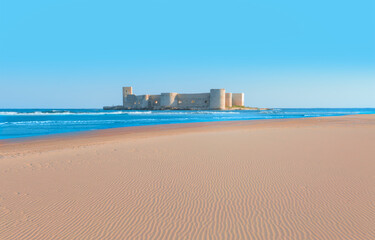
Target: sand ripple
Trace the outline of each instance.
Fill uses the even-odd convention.
[[[375,239],[375,189],[374,184],[375,128],[343,128],[289,127],[272,129],[240,130],[211,133],[198,133],[158,137],[127,142],[118,141],[111,143],[52,151],[15,158],[11,161],[1,161],[1,168],[9,170],[0,172],[0,239],[361,239]]]

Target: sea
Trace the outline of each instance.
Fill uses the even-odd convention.
[[[102,129],[137,126],[184,123],[201,122],[228,121],[270,119],[303,118],[331,116],[338,116],[354,114],[375,114],[375,108],[277,108],[268,110],[245,110],[223,111],[194,111],[190,110],[182,111],[177,110],[149,111],[118,110],[108,111],[97,109],[0,109],[0,139],[8,139],[32,137],[54,134],[69,133]]]

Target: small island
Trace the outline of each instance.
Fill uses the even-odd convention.
[[[113,106],[106,106],[102,108],[105,110],[267,110],[251,107],[244,107],[244,93],[230,93],[225,91],[225,89],[211,89],[209,93],[179,94],[181,93],[162,93],[159,95],[137,95],[133,94],[133,87],[123,87],[123,105]]]

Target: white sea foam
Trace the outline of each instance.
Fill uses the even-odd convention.
[[[163,119],[151,118],[147,118],[143,119],[134,119],[112,120],[71,120],[55,121],[51,120],[39,121],[26,121],[8,122],[4,122],[0,123],[0,125],[27,126],[51,126],[74,125],[99,125],[106,124],[104,125],[115,124],[122,124],[127,125],[125,124],[141,123],[141,124],[149,122],[163,122],[178,121],[195,120],[195,118],[167,118]]]
[[[125,114],[129,114],[129,112],[115,111],[117,112],[82,112],[58,111],[52,111],[44,112],[40,111],[30,112],[14,112],[8,111],[10,112],[6,112],[2,111],[4,112],[0,112],[0,115],[8,115],[27,116],[31,115],[29,116],[35,115],[39,116],[44,115],[108,115]]]
[[[131,111],[133,112],[121,112],[124,113],[131,115],[137,115],[148,114],[152,114],[152,112],[150,111],[133,111],[135,112]]]
[[[117,111],[111,112],[113,111],[103,112],[76,112],[68,111],[54,110],[49,111],[42,111],[26,112],[4,111],[0,111],[0,115],[9,116],[32,116],[55,115],[123,115],[151,115],[149,114],[156,115],[184,115],[195,114],[210,115],[214,115],[221,114],[219,115],[228,114],[240,114],[240,112],[232,111],[193,111],[195,110],[189,111]]]
[[[16,115],[19,113],[15,112],[0,112],[0,115]]]

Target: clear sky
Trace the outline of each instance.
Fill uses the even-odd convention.
[[[121,104],[121,87],[132,85],[136,94],[168,92],[207,92],[211,88],[225,88],[231,92],[245,92],[246,105],[262,107],[375,107],[375,1],[371,0],[282,0],[187,0],[139,0],[135,1],[117,0],[98,1],[94,0],[65,0],[61,1],[39,0],[0,0],[0,108],[75,108],[100,107],[104,105]]]

